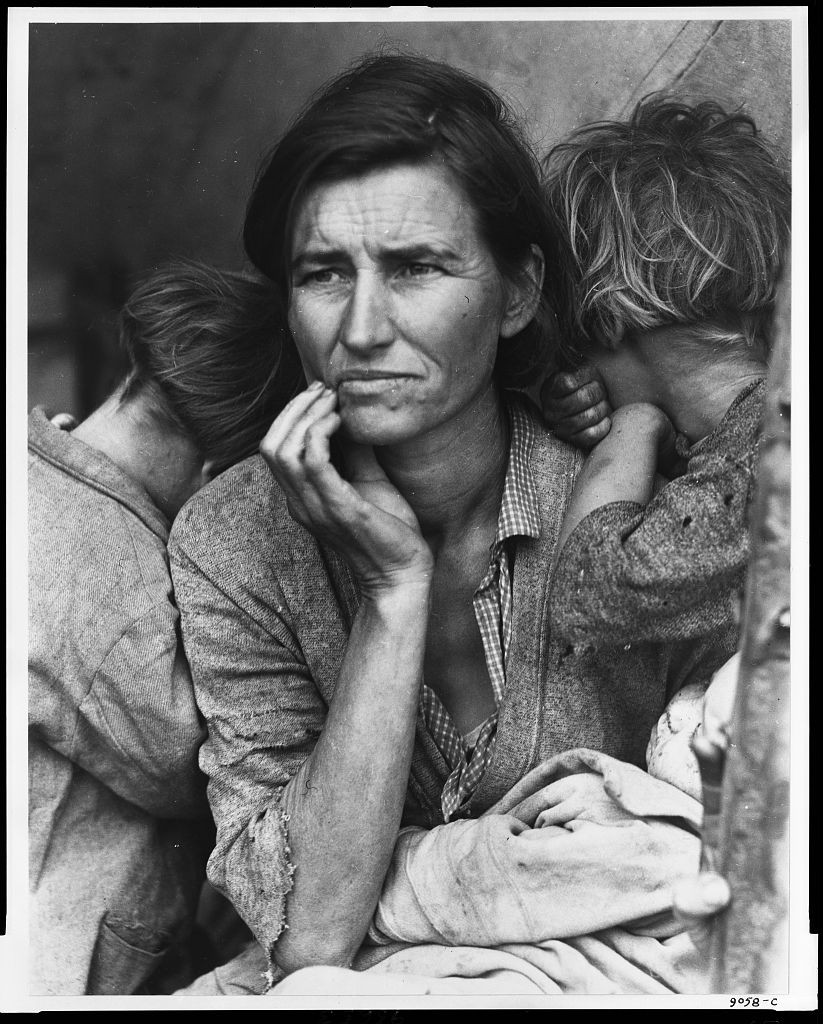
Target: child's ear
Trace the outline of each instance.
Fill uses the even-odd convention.
[[[535,316],[540,299],[545,269],[545,263],[542,251],[537,245],[531,245],[529,254],[522,266],[518,282],[508,284],[508,304],[500,328],[500,336],[507,338],[513,337],[525,328]]]

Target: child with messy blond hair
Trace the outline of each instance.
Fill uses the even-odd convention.
[[[567,369],[548,378],[543,391],[544,410],[557,435],[591,451],[577,481],[559,542],[553,605],[553,625],[579,656],[603,644],[626,645],[645,640],[671,644],[701,636],[715,611],[735,604],[743,583],[749,551],[747,512],[754,484],[769,345],[769,327],[778,282],[788,254],[790,190],[779,160],[747,115],[726,112],[715,102],[692,103],[657,94],[642,100],[627,120],[586,125],[551,151],[545,161],[547,193],[563,247],[562,278],[550,284],[561,297]],[[699,775],[688,741],[700,723],[703,695],[700,686],[676,695],[651,737],[647,758],[650,770],[699,794]]]

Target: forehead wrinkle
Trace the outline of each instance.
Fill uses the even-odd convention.
[[[338,250],[342,243],[360,245],[367,249],[378,248],[382,251],[420,247],[447,248],[456,255],[466,250],[470,235],[476,233],[471,211],[456,188],[435,176],[429,196],[408,190],[404,196],[409,202],[397,203],[398,197],[404,195],[392,189],[390,181],[368,181],[358,180],[319,186],[309,194],[297,220],[294,242],[304,248]],[[438,210],[443,214],[442,219],[432,215]],[[442,195],[446,201],[433,205]]]
[[[456,209],[445,206],[439,207],[444,214],[443,221],[438,221],[433,215],[433,206],[430,198],[415,195],[414,199],[420,201],[420,206],[406,207],[400,221],[385,231],[386,241],[397,246],[410,247],[417,245],[433,245],[441,248],[444,243],[451,249],[465,249],[466,235],[466,226],[462,221],[462,204],[458,204]]]

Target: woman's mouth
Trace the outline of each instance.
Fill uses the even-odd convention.
[[[412,379],[410,375],[402,374],[388,374],[370,373],[356,376],[346,376],[338,382],[338,392],[342,395],[354,397],[359,395],[366,396],[377,394],[387,391],[396,390]]]

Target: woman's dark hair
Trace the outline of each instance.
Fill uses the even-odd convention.
[[[549,207],[556,220],[562,258],[556,288],[562,300],[563,339],[581,338],[584,347],[597,339],[665,325],[687,324],[710,345],[766,343],[775,291],[789,244],[790,185],[775,153],[758,132],[752,119],[740,112],[728,113],[714,101],[690,103],[679,97],[658,93],[642,98],[626,121],[605,121],[583,126],[548,154],[545,163]]]
[[[130,367],[119,397],[125,403],[139,394],[149,398],[151,415],[192,439],[217,474],[257,450],[259,443],[282,408],[305,384],[299,356],[287,328],[285,312],[279,295],[267,280],[238,273],[218,270],[193,261],[176,261],[152,273],[137,286],[119,313],[119,337]]]
[[[292,123],[262,166],[248,205],[244,230],[245,249],[254,265],[277,285],[284,300],[288,301],[291,234],[299,206],[310,185],[337,181],[401,162],[420,162],[435,158],[447,168],[472,204],[478,228],[503,278],[522,284],[522,268],[533,244],[540,248],[546,262],[546,278],[551,281],[554,263],[554,240],[541,188],[540,165],[511,111],[491,87],[450,65],[415,56],[380,54],[367,56],[326,85]],[[516,386],[546,367],[552,349],[554,318],[545,295],[541,295],[537,315],[522,333],[499,347],[496,371],[501,384]]]

